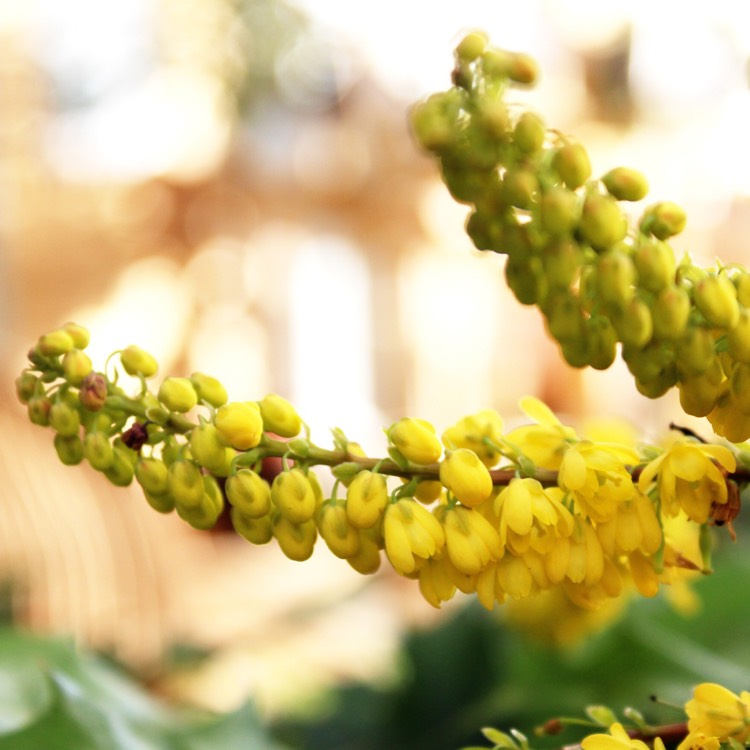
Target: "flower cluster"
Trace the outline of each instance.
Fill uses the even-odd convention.
[[[750,352],[750,272],[738,267],[699,268],[687,256],[678,262],[667,240],[682,231],[686,223],[685,212],[671,201],[648,204],[636,227],[629,227],[625,205],[643,200],[649,191],[645,177],[634,169],[618,166],[595,180],[584,145],[546,126],[539,116],[505,101],[514,87],[532,85],[537,79],[536,65],[528,56],[491,47],[482,33],[467,35],[456,48],[452,87],[419,103],[413,110],[413,129],[421,145],[438,158],[445,183],[455,199],[472,207],[465,229],[478,249],[506,255],[505,279],[521,303],[539,307],[566,360],[575,367],[609,368],[615,358],[617,343],[641,393],[653,399],[677,385],[684,410],[692,415],[709,418],[715,432],[736,443],[750,438]]]
[[[332,451],[316,445],[292,404],[273,393],[256,402],[231,402],[221,382],[204,373],[165,378],[152,393],[147,382],[159,369],[154,357],[133,345],[112,354],[103,372],[96,372],[85,353],[89,333],[72,323],[41,337],[29,354],[30,366],[17,378],[17,390],[32,423],[52,427],[57,454],[66,465],[87,462],[117,486],[138,482],[148,503],[160,513],[173,512],[196,529],[212,528],[226,511],[237,533],[255,545],[275,541],[287,557],[300,561],[310,557],[319,537],[333,553],[363,575],[377,570],[384,556],[397,573],[417,580],[422,596],[437,608],[457,592],[474,593],[485,607],[557,589],[578,607],[590,609],[633,589],[648,597],[686,571],[706,568],[697,541],[702,529],[712,518],[731,521],[730,500],[738,491],[729,475],[736,470],[735,452],[724,446],[706,444],[682,434],[664,448],[642,447],[615,438],[609,442],[582,437],[535,398],[525,398],[521,405],[532,422],[508,431],[496,411],[487,410],[463,418],[439,435],[431,423],[417,418],[402,418],[386,429],[388,457],[368,457],[339,430],[334,430]],[[333,476],[331,490],[324,490],[315,466],[328,466]],[[281,457],[282,470],[270,477],[264,470],[264,460]]]

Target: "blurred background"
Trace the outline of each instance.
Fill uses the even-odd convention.
[[[478,254],[462,231],[467,209],[452,202],[429,158],[419,152],[409,132],[408,111],[416,99],[449,86],[453,48],[465,30],[483,28],[495,44],[532,54],[542,66],[541,83],[517,99],[542,114],[550,126],[578,135],[589,150],[596,175],[623,163],[647,174],[653,200],[671,199],[686,207],[690,223],[673,245],[703,261],[750,262],[745,242],[750,226],[750,95],[748,91],[750,4],[726,0],[705,4],[576,0],[345,3],[341,0],[67,0],[0,0],[0,409],[0,564],[10,620],[36,633],[72,635],[77,643],[123,663],[157,694],[212,710],[229,712],[251,696],[265,720],[284,723],[301,709],[319,717],[324,694],[343,684],[380,685],[397,723],[408,702],[403,655],[405,632],[436,638],[420,679],[435,686],[430,669],[470,631],[481,644],[510,638],[501,619],[452,602],[440,613],[422,601],[414,583],[384,572],[365,581],[321,547],[304,566],[287,560],[276,549],[254,548],[232,534],[198,532],[149,510],[138,490],[117,490],[89,469],[59,466],[48,433],[29,424],[13,393],[13,380],[24,365],[26,351],[40,334],[72,319],[91,329],[95,368],[114,350],[135,342],[158,357],[161,375],[203,371],[220,378],[235,401],[277,392],[294,402],[320,444],[336,425],[374,454],[384,451],[381,427],[406,414],[429,419],[440,431],[468,413],[493,406],[511,423],[519,418],[517,400],[533,393],[575,421],[597,414],[626,416],[647,433],[661,433],[673,417],[689,425],[672,393],[653,403],[639,396],[621,362],[605,373],[573,370],[562,363],[535,310],[521,307],[504,285],[501,257]],[[474,707],[445,742],[458,742],[484,723],[516,717],[523,692],[488,698],[501,677],[492,671],[474,683]],[[454,659],[456,669],[496,663],[475,654]],[[366,747],[361,741],[326,737],[330,747]],[[546,656],[546,664],[571,664],[572,656]],[[589,653],[575,667],[590,678]],[[503,676],[509,689],[518,674],[509,669]]]

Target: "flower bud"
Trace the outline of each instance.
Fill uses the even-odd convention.
[[[99,471],[104,471],[110,467],[114,459],[114,454],[112,446],[108,436],[102,432],[89,432],[85,437],[83,441],[83,455],[92,467]]]
[[[523,53],[513,53],[510,67],[508,74],[510,80],[523,85],[533,85],[536,81],[538,77],[538,66],[534,59],[528,55]]]
[[[471,507],[475,507],[485,501],[491,495],[493,488],[492,478],[487,468],[474,451],[464,448],[460,448],[447,453],[445,459],[440,463],[439,475],[441,483],[464,505]]]
[[[524,154],[534,154],[542,148],[546,137],[546,129],[544,123],[538,115],[527,111],[522,114],[517,121],[513,131],[513,142],[517,149]]]
[[[248,518],[258,518],[268,514],[271,506],[271,488],[267,481],[255,472],[249,469],[242,469],[226,480],[225,491],[230,504]]]
[[[750,308],[750,272],[744,271],[740,272],[735,272],[732,277],[732,281],[734,284],[737,291],[737,298],[741,306]]]
[[[107,395],[107,380],[102,374],[94,372],[90,372],[84,379],[79,389],[79,402],[88,410],[94,412],[99,411],[104,405]]]
[[[486,50],[483,56],[483,70],[486,76],[491,79],[504,79],[508,78],[513,62],[513,53],[501,49],[491,48]]]
[[[542,261],[546,278],[551,288],[569,289],[576,278],[583,262],[583,254],[579,245],[574,241],[567,239],[561,239],[550,243],[543,249]]]
[[[224,509],[224,496],[216,478],[209,474],[203,474],[204,496],[204,502],[208,503],[215,513],[215,518],[214,523]]]
[[[301,419],[292,405],[284,398],[275,394],[268,394],[259,403],[264,429],[276,433],[282,437],[291,438],[297,436],[301,429],[302,425]]]
[[[678,368],[681,374],[690,377],[699,375],[706,371],[713,363],[716,357],[715,348],[715,340],[708,328],[700,326],[689,326],[683,338],[677,340],[675,348]]]
[[[610,196],[594,193],[587,196],[584,202],[579,227],[582,237],[596,249],[602,249],[612,246],[624,238],[627,232],[627,221],[615,199]]]
[[[191,431],[189,442],[191,455],[200,465],[215,474],[221,476],[226,475],[229,468],[227,462],[226,446],[222,439],[218,430],[213,423],[201,423]]]
[[[386,508],[383,525],[383,531],[386,553],[394,569],[403,576],[416,572],[421,560],[425,560],[439,553],[445,543],[444,531],[439,521],[424,507],[412,499],[402,499],[390,504]]]
[[[647,195],[649,187],[648,183],[644,175],[640,171],[625,167],[618,167],[611,170],[601,178],[602,182],[610,194],[618,200],[631,201],[640,201]]]
[[[587,356],[588,364],[596,370],[606,370],[613,364],[616,354],[617,335],[609,319],[602,315],[591,316],[586,324]]]
[[[569,143],[559,148],[555,153],[552,160],[552,166],[566,186],[572,190],[582,186],[591,175],[591,164],[585,148],[579,143]]]
[[[176,501],[175,504],[175,509],[179,517],[187,523],[193,528],[200,530],[208,530],[214,527],[220,513],[216,508],[210,494],[204,493],[199,503],[193,506],[185,506]]]
[[[733,359],[740,362],[750,363],[750,309],[743,306],[740,310],[738,321],[736,326],[727,332],[727,336],[728,352]]]
[[[474,31],[466,34],[456,47],[455,53],[457,58],[464,62],[472,62],[483,55],[487,47],[488,40],[485,33]]]
[[[331,499],[323,503],[316,515],[317,525],[319,533],[333,554],[342,559],[353,557],[359,551],[360,543],[360,535],[357,529],[349,521],[346,504],[343,500],[335,500]]]
[[[727,276],[722,274],[711,274],[697,282],[693,288],[693,299],[698,309],[710,325],[726,329],[733,329],[739,321],[740,310],[735,287]]]
[[[66,436],[57,433],[54,439],[54,446],[60,461],[65,465],[71,466],[80,464],[83,458],[83,451],[82,442],[78,434]]]
[[[154,376],[158,370],[158,365],[154,357],[135,345],[131,345],[123,349],[120,355],[121,363],[128,374],[133,376],[140,375],[147,378]]]
[[[215,424],[220,434],[225,441],[234,448],[242,451],[254,448],[259,444],[263,435],[263,423],[259,406],[253,402],[232,402],[219,408],[215,417]]]
[[[317,530],[313,519],[297,524],[281,514],[276,514],[272,520],[273,533],[283,553],[290,559],[297,561],[307,560],[312,555],[317,535]]]
[[[429,505],[439,499],[443,491],[443,486],[440,481],[432,480],[424,480],[419,482],[415,491],[414,496],[418,501],[426,505]]]
[[[150,492],[143,487],[143,493],[150,507],[156,511],[163,514],[171,513],[175,508],[174,498],[167,492],[160,494],[155,494]]]
[[[37,343],[37,350],[43,355],[47,357],[55,357],[66,353],[74,348],[74,342],[72,336],[66,331],[62,329],[58,329],[40,337]]]
[[[72,322],[68,322],[63,326],[63,330],[72,338],[74,347],[81,350],[85,349],[88,345],[90,340],[90,332],[84,327]]]
[[[29,399],[27,406],[29,420],[34,424],[41,426],[49,426],[49,416],[52,404],[49,398],[43,395],[38,395]]]
[[[49,413],[49,425],[59,434],[63,436],[72,436],[78,434],[80,426],[80,416],[78,410],[62,400],[52,404]]]
[[[651,339],[653,332],[653,323],[650,309],[644,300],[638,296],[634,296],[619,310],[615,311],[611,317],[611,321],[618,338],[623,344],[638,348],[644,347]]]
[[[63,372],[65,379],[72,385],[77,386],[81,385],[85,378],[92,370],[92,364],[90,358],[81,349],[72,349],[64,355],[62,362]]]
[[[115,444],[113,451],[113,460],[109,467],[103,471],[104,474],[110,482],[116,486],[128,486],[132,482],[134,475],[134,465],[131,456],[132,452],[123,446]]]
[[[360,529],[369,528],[375,525],[381,518],[388,500],[388,494],[386,478],[382,475],[374,473],[368,470],[362,470],[356,476],[347,489],[346,502],[346,511],[349,523]]]
[[[219,380],[211,376],[198,372],[193,372],[190,377],[190,381],[198,394],[198,398],[216,408],[220,407],[226,403],[228,399],[226,390]]]
[[[596,266],[597,274],[597,287],[599,301],[620,307],[628,302],[633,293],[632,287],[635,280],[635,267],[629,255],[615,248],[611,248],[600,255]]]
[[[535,174],[531,169],[523,168],[517,168],[506,172],[503,178],[502,185],[502,197],[508,204],[523,209],[528,209],[532,207],[536,199],[539,187],[538,179]]]
[[[170,464],[168,468],[168,489],[174,499],[177,508],[195,508],[202,502],[204,493],[204,488],[201,471],[197,463],[188,460],[180,459]]]
[[[458,505],[452,508],[442,506],[436,510],[435,514],[442,523],[445,535],[445,545],[449,558],[458,571],[467,575],[476,575],[493,560],[501,558],[504,552],[498,531],[479,512]]]
[[[424,465],[436,462],[442,454],[442,447],[432,424],[424,420],[406,417],[399,420],[388,431],[388,437],[393,446],[408,460],[417,464]]]
[[[640,230],[646,234],[651,234],[662,241],[683,231],[687,220],[685,212],[681,207],[669,201],[652,204],[645,210],[640,222]]]
[[[313,518],[316,508],[316,499],[310,482],[304,472],[300,469],[294,468],[289,471],[285,471],[275,477],[271,487],[271,497],[274,504],[281,514],[291,522],[295,524],[302,523]]]
[[[19,401],[24,404],[28,404],[31,398],[35,395],[37,387],[40,382],[39,378],[29,371],[25,371],[15,379],[16,394]]]
[[[369,575],[374,573],[379,569],[381,561],[380,551],[381,547],[374,538],[374,533],[370,530],[361,530],[359,533],[360,539],[358,552],[354,555],[347,558],[348,564],[359,573],[363,575]]]
[[[135,468],[135,478],[144,490],[151,495],[158,496],[166,495],[169,491],[169,474],[167,465],[162,460],[152,457],[140,457],[136,463]]]
[[[691,306],[688,294],[681,286],[671,286],[662,290],[654,300],[651,309],[655,337],[659,339],[668,340],[678,339],[684,334],[687,324]]]
[[[568,292],[563,290],[551,293],[545,302],[544,309],[550,334],[558,341],[578,340],[582,338],[584,330],[584,317],[579,298]]]
[[[546,280],[539,258],[534,257],[528,258],[511,256],[505,264],[505,276],[507,284],[521,304],[531,305],[536,304],[543,298],[546,288]]]
[[[161,382],[158,392],[158,399],[168,410],[176,412],[183,413],[190,411],[197,403],[197,394],[191,382],[188,378],[178,377],[167,377]]]
[[[633,254],[633,259],[638,273],[639,285],[650,291],[657,292],[675,283],[676,263],[673,250],[668,244],[654,238],[642,236]]]
[[[273,537],[273,528],[270,515],[267,514],[256,518],[248,516],[241,512],[236,506],[231,509],[231,519],[233,527],[238,534],[250,543],[258,545],[263,545],[269,542]]]
[[[572,191],[563,187],[555,185],[545,191],[540,202],[540,219],[542,228],[547,232],[553,235],[559,235],[572,232],[579,221],[580,213],[580,204],[579,197]]]

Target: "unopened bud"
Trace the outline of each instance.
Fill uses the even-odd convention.
[[[572,232],[579,220],[581,208],[579,198],[575,193],[568,189],[556,185],[547,190],[540,201],[540,221],[544,230],[553,235],[559,235]]]
[[[255,447],[259,444],[263,434],[263,422],[258,404],[251,402],[231,402],[220,407],[217,411],[215,418],[215,424],[222,438],[235,449],[244,451]]]
[[[120,354],[121,363],[128,374],[133,376],[140,375],[147,378],[154,376],[157,373],[158,365],[154,357],[135,345],[131,345],[122,350]]]
[[[552,160],[552,166],[562,180],[569,189],[574,190],[583,185],[591,175],[591,164],[585,148],[579,143],[569,143],[559,148],[555,153]]]
[[[701,326],[690,326],[683,337],[676,342],[676,351],[677,363],[681,373],[689,377],[700,375],[706,371],[713,363],[716,357],[715,348],[715,341],[709,329]]]
[[[168,466],[168,488],[175,501],[176,505],[188,508],[197,507],[202,501],[204,489],[201,471],[197,463],[186,460],[177,460]]]
[[[79,349],[75,348],[67,352],[64,356],[62,362],[63,371],[65,379],[72,385],[77,386],[81,385],[85,378],[92,370],[92,362],[86,353]]]
[[[153,457],[140,457],[136,463],[135,468],[135,478],[144,490],[150,494],[158,496],[166,495],[169,491],[169,482],[167,465],[161,460]]]
[[[101,373],[91,372],[84,378],[79,390],[79,400],[82,405],[90,411],[99,411],[104,405],[107,395],[107,383],[106,379]]]
[[[219,380],[211,376],[199,372],[195,372],[190,376],[190,380],[196,391],[200,400],[204,401],[217,409],[228,401],[228,396],[225,388]]]
[[[660,339],[672,340],[680,338],[683,334],[686,328],[691,306],[688,294],[682,287],[672,286],[664,289],[657,295],[652,306],[652,316],[655,336]]]
[[[269,484],[255,472],[249,469],[243,469],[228,478],[225,487],[227,497],[232,506],[237,509],[245,516],[251,518],[258,518],[267,514],[271,506],[271,489]]]
[[[83,441],[83,455],[92,467],[99,471],[104,471],[110,467],[114,459],[114,452],[109,438],[104,432],[90,432],[85,437]]]
[[[618,167],[611,170],[601,178],[607,190],[612,196],[618,200],[631,201],[638,201],[644,198],[648,192],[649,187],[645,176],[637,170],[625,167]]]
[[[602,249],[612,246],[624,238],[627,232],[627,221],[616,200],[610,196],[593,193],[587,197],[584,203],[579,228],[582,236],[596,249]]]
[[[741,307],[737,324],[734,328],[728,331],[726,335],[727,337],[728,351],[732,358],[737,361],[746,363],[750,363],[750,310],[745,307]]]
[[[185,413],[197,405],[197,394],[191,382],[188,378],[178,377],[167,377],[162,382],[158,391],[158,399],[168,410],[181,413]]]
[[[624,305],[633,294],[632,286],[635,280],[635,267],[629,255],[617,249],[610,249],[600,255],[597,265],[597,288],[600,301],[619,306]]]
[[[445,459],[440,463],[439,475],[441,483],[464,505],[471,507],[476,507],[489,498],[493,488],[492,479],[488,469],[473,450],[462,448],[447,453]]]
[[[293,522],[281,514],[276,514],[272,520],[273,533],[283,553],[290,559],[297,561],[305,561],[312,555],[317,537],[317,529],[313,519],[299,524]]]
[[[63,464],[71,466],[80,464],[83,458],[83,451],[81,439],[78,435],[65,436],[58,433],[54,439],[54,446],[57,453],[58,457]]]
[[[90,339],[90,334],[88,329],[73,322],[68,322],[63,326],[63,330],[71,336],[75,348],[82,350],[88,346]]]
[[[189,441],[191,455],[199,464],[215,474],[221,474],[226,468],[226,445],[223,441],[218,430],[213,423],[202,423],[192,430]]]
[[[69,404],[63,401],[52,403],[49,413],[49,424],[59,435],[66,436],[72,436],[78,434],[80,426],[80,416],[78,410]]]
[[[546,128],[544,123],[538,115],[527,111],[522,114],[517,121],[513,131],[513,142],[517,149],[525,154],[533,154],[540,150],[544,143],[546,136]]]
[[[318,531],[333,554],[342,559],[347,559],[357,554],[360,547],[360,535],[358,529],[351,524],[347,514],[346,503],[342,500],[332,500],[325,501],[317,512],[316,517]]]
[[[238,508],[234,507],[231,510],[231,518],[232,524],[235,530],[239,535],[252,544],[261,545],[268,543],[273,537],[273,530],[271,518],[267,514],[257,518],[250,517],[243,514]]]
[[[373,527],[382,516],[384,510],[388,500],[388,491],[385,476],[366,470],[359,472],[347,489],[346,513],[349,521],[353,526],[361,529]]]
[[[40,395],[31,397],[27,404],[28,415],[31,422],[39,426],[49,426],[49,416],[52,404],[49,398],[43,395]]]
[[[651,234],[659,239],[664,240],[683,231],[687,220],[685,212],[681,207],[674,203],[666,201],[649,206],[645,211],[640,222],[640,228],[643,233]]]
[[[37,344],[38,351],[44,356],[51,357],[62,355],[74,348],[74,342],[72,336],[66,331],[62,329],[58,329],[40,337]]]
[[[653,332],[653,322],[651,312],[646,302],[638,296],[634,296],[619,310],[612,315],[611,321],[619,339],[623,344],[638,348],[644,347],[651,339]]]
[[[113,460],[109,467],[103,471],[104,474],[110,482],[116,486],[128,486],[132,482],[134,475],[134,467],[131,455],[132,452],[123,446],[115,445],[113,449]]]
[[[302,422],[294,407],[284,398],[276,394],[268,394],[260,401],[259,406],[264,428],[283,437],[291,438],[297,436],[301,429]]]
[[[16,393],[19,401],[24,404],[28,404],[29,400],[35,395],[37,386],[39,382],[39,378],[29,371],[25,371],[15,379]]]
[[[460,41],[455,50],[456,56],[459,60],[466,62],[471,62],[483,55],[486,49],[488,40],[486,34],[474,31],[469,33]]]
[[[544,248],[542,259],[544,270],[550,287],[568,289],[574,281],[583,263],[583,253],[578,243],[567,239],[562,239],[551,243]]]
[[[674,253],[669,245],[655,238],[642,236],[633,254],[633,259],[638,273],[639,285],[650,291],[657,292],[675,283],[676,263]]]
[[[432,424],[424,420],[406,417],[396,422],[388,431],[388,437],[393,446],[408,460],[414,463],[424,465],[436,462],[442,454],[442,447]]]
[[[719,328],[730,329],[734,328],[739,321],[740,310],[735,287],[726,275],[720,274],[711,274],[697,282],[693,288],[693,298],[698,309],[710,324]]]
[[[274,504],[281,514],[291,522],[295,524],[302,523],[312,518],[316,509],[315,494],[308,478],[301,469],[295,468],[277,475],[271,486],[271,497]]]
[[[539,73],[537,64],[533,58],[523,53],[514,53],[512,59],[508,75],[511,80],[517,83],[525,85],[533,85],[538,78]]]

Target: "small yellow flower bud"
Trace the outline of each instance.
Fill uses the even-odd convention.
[[[302,425],[301,419],[292,405],[284,398],[275,394],[268,394],[259,403],[260,411],[265,429],[286,438],[293,438],[300,432]]]
[[[650,233],[662,241],[683,231],[687,220],[685,212],[681,207],[668,201],[650,205],[645,211],[640,221],[640,228],[643,233]]]
[[[242,537],[249,542],[256,545],[263,545],[268,543],[273,537],[273,528],[270,515],[266,514],[259,517],[254,517],[248,516],[240,511],[238,507],[231,508],[231,518],[232,524],[236,532]]]
[[[509,205],[524,209],[529,209],[534,205],[539,188],[539,183],[535,174],[532,169],[520,167],[505,173],[502,183],[502,197]]]
[[[122,350],[120,354],[121,363],[126,371],[129,375],[141,375],[147,378],[154,376],[158,370],[158,365],[154,357],[135,345],[131,345]]]
[[[196,406],[198,397],[194,387],[188,378],[176,377],[167,377],[162,382],[158,391],[158,399],[168,410],[181,413],[186,412]]]
[[[353,557],[359,551],[360,543],[360,535],[358,529],[353,526],[349,520],[345,501],[331,499],[323,503],[316,515],[317,527],[320,534],[333,554],[342,559]]]
[[[739,321],[740,311],[736,289],[726,275],[720,274],[711,274],[699,281],[693,288],[693,298],[697,308],[710,324],[719,328],[730,329],[734,328]]]
[[[581,208],[579,198],[573,191],[560,186],[556,185],[549,188],[544,194],[540,202],[540,217],[541,225],[545,231],[553,235],[562,235],[573,231],[579,220]]]
[[[610,318],[619,340],[624,344],[640,349],[650,342],[653,332],[653,322],[650,309],[645,301],[639,296],[635,296],[626,303],[622,309],[615,312]]]
[[[610,194],[618,200],[631,201],[638,201],[643,199],[648,192],[649,187],[645,176],[637,170],[625,167],[618,167],[611,170],[602,177],[602,182]]]
[[[655,299],[651,307],[654,335],[657,339],[672,340],[680,338],[685,332],[691,307],[689,296],[683,288],[678,286],[671,286],[662,290]]]
[[[486,34],[480,32],[474,31],[466,34],[456,47],[455,54],[458,59],[465,62],[471,62],[483,55],[486,49],[488,41]]]
[[[54,439],[54,447],[61,462],[65,465],[71,466],[80,464],[83,458],[83,448],[81,439],[77,434],[66,436],[57,433]]]
[[[469,507],[475,507],[485,501],[491,495],[493,488],[492,478],[486,466],[472,450],[460,448],[452,452],[448,452],[445,459],[441,462],[439,471],[440,481],[463,504]]]
[[[201,504],[204,493],[204,488],[201,471],[197,463],[188,460],[180,459],[170,464],[168,468],[168,488],[175,501],[177,508],[194,508]]]
[[[653,237],[647,237],[641,234],[638,245],[632,254],[638,275],[639,285],[650,291],[657,292],[675,283],[676,262],[673,250],[668,244]]]
[[[599,300],[619,307],[627,303],[634,292],[632,288],[636,277],[635,267],[629,255],[617,249],[612,248],[600,254],[596,269],[596,281]]]
[[[271,488],[271,498],[274,504],[281,514],[290,521],[295,524],[303,523],[313,518],[316,508],[316,500],[313,488],[306,474],[300,469],[295,468],[277,475],[273,481]]]
[[[82,350],[88,346],[90,339],[90,332],[84,327],[72,322],[68,322],[63,326],[63,330],[71,336],[75,348]]]
[[[290,559],[297,561],[307,560],[312,555],[317,535],[317,531],[314,521],[310,520],[297,524],[280,514],[276,514],[273,519],[273,533],[283,553]]]
[[[426,505],[428,505],[439,499],[443,490],[443,486],[440,481],[428,480],[424,480],[419,482],[415,491],[414,496],[417,500]]]
[[[216,509],[212,495],[204,492],[203,496],[198,504],[193,506],[185,506],[176,501],[175,504],[175,509],[179,517],[192,527],[199,530],[207,530],[212,528],[216,523],[220,512]]]
[[[215,423],[218,430],[224,440],[235,449],[244,451],[255,447],[259,444],[263,434],[263,422],[258,405],[252,402],[232,402],[219,408],[215,417]]]
[[[189,441],[191,455],[199,464],[216,475],[224,476],[228,472],[226,446],[223,441],[217,428],[213,423],[202,423],[192,430]]]
[[[457,570],[468,575],[478,574],[490,561],[500,559],[504,553],[498,532],[479,512],[457,505],[452,508],[441,506],[437,509],[435,515],[441,521],[445,534],[446,549],[451,561]]]
[[[71,385],[78,386],[82,384],[85,378],[92,370],[92,364],[90,358],[81,349],[72,349],[64,355],[62,362],[63,372],[65,378]]]
[[[727,332],[728,352],[733,359],[740,362],[750,363],[750,309],[743,306],[740,310],[740,314],[736,326]]]
[[[552,166],[569,189],[574,190],[584,184],[589,178],[592,172],[590,160],[584,147],[579,143],[569,143],[559,148],[555,153],[552,160]]]
[[[62,355],[74,348],[74,341],[72,336],[66,331],[62,329],[58,329],[40,337],[37,344],[38,351],[44,356],[51,357]]]
[[[49,411],[49,425],[59,434],[66,437],[78,434],[80,426],[80,416],[78,410],[65,402],[62,401],[53,403]]]
[[[361,529],[373,527],[382,516],[388,499],[388,493],[386,479],[383,475],[377,474],[367,470],[362,470],[356,476],[347,489],[346,511],[349,522],[356,527]]]
[[[513,135],[513,142],[517,149],[525,154],[533,154],[540,150],[544,142],[546,135],[546,129],[544,123],[538,115],[527,111],[520,116],[514,128]]]
[[[533,85],[538,78],[539,73],[537,64],[533,58],[526,54],[522,53],[513,53],[511,61],[511,65],[508,74],[510,80],[523,85]]]
[[[360,538],[359,544],[359,548],[356,554],[350,557],[346,558],[350,566],[359,573],[363,575],[367,575],[375,573],[380,568],[381,560],[380,551],[381,547],[373,536],[372,530],[360,530],[359,534]]]
[[[627,221],[616,200],[610,196],[594,193],[587,196],[583,206],[579,227],[582,237],[598,250],[612,246],[624,238],[627,232]]]
[[[34,424],[41,426],[49,426],[50,422],[49,417],[52,404],[49,398],[43,395],[38,395],[29,399],[27,406],[29,420]]]
[[[271,506],[271,488],[267,481],[255,472],[249,469],[242,469],[228,478],[225,487],[227,497],[232,506],[248,518],[258,518],[268,514]]]
[[[715,341],[709,329],[701,326],[690,326],[683,337],[677,341],[675,347],[678,366],[682,375],[693,376],[701,375],[712,365],[716,358],[715,347]]]
[[[83,443],[83,454],[93,468],[99,471],[104,471],[110,467],[114,459],[113,448],[108,436],[102,432],[89,432],[85,437]]]
[[[445,541],[444,531],[439,521],[424,507],[412,499],[405,498],[387,506],[384,517],[383,530],[386,553],[394,569],[403,576],[416,572],[420,560],[431,558],[443,548]]]
[[[37,386],[40,382],[38,377],[31,372],[25,371],[15,379],[16,393],[19,401],[23,404],[27,404],[36,392]]]
[[[195,372],[190,375],[190,380],[198,395],[199,399],[217,408],[227,403],[228,397],[226,390],[219,380],[211,376],[199,372]]]
[[[155,494],[150,492],[144,488],[142,488],[145,497],[150,507],[156,511],[163,514],[171,513],[175,508],[175,502],[171,495],[167,492],[160,494]]]
[[[147,493],[157,496],[166,495],[169,491],[169,474],[167,465],[161,460],[153,457],[140,457],[135,466],[135,477],[138,482]]]
[[[134,466],[131,455],[133,452],[121,445],[115,445],[113,449],[113,460],[109,467],[103,471],[104,474],[110,482],[116,486],[127,486],[131,484],[134,476]]]
[[[389,440],[407,460],[417,464],[424,465],[436,462],[442,454],[442,447],[432,424],[424,420],[406,417],[396,422],[388,431]]]

